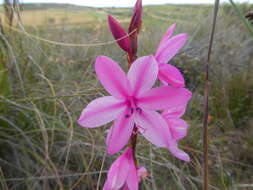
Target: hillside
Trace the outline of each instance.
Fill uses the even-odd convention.
[[[68,24],[81,23],[98,22],[106,20],[108,14],[112,14],[116,17],[124,22],[128,20],[128,18],[131,14],[131,10],[128,8],[95,8],[79,6],[67,4],[46,4],[23,4],[21,7],[22,12],[21,13],[22,23],[25,25],[31,25],[36,26],[48,24]],[[181,22],[191,21],[196,18],[206,16],[210,10],[212,6],[210,5],[161,5],[153,6],[146,6],[144,10],[144,14],[146,18],[147,22],[152,22],[155,20],[161,22],[173,20],[173,22],[183,21]]]

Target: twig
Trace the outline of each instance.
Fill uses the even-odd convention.
[[[205,83],[205,88],[204,105],[204,109],[203,128],[203,153],[204,153],[203,157],[204,161],[203,166],[204,171],[203,180],[203,190],[207,190],[209,189],[208,170],[208,113],[209,107],[208,103],[209,93],[209,68],[211,53],[214,37],[215,28],[216,24],[218,11],[219,7],[219,0],[215,0],[215,3],[213,16],[213,20],[210,38],[209,44],[208,53],[205,71],[206,72]]]

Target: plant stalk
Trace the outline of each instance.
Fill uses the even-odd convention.
[[[205,70],[206,75],[205,78],[205,86],[204,105],[204,109],[203,128],[203,161],[204,159],[203,167],[204,171],[203,180],[203,190],[208,190],[209,188],[209,183],[208,160],[208,125],[209,105],[209,69],[211,53],[212,48],[213,44],[215,30],[218,12],[219,6],[219,0],[215,0],[215,4],[214,8],[213,19],[212,27],[210,37],[208,52],[207,60]]]
[[[138,129],[135,124],[133,129],[131,137],[129,141],[129,146],[132,147],[133,151],[133,157],[135,164],[135,165],[137,169],[138,165],[135,153],[137,141],[138,131]],[[132,50],[132,53],[128,53],[127,56],[128,63],[128,67],[129,69],[131,65],[137,58],[137,54],[136,56],[137,50],[137,46],[134,52]],[[130,38],[132,44],[137,44],[137,32],[135,32],[136,37],[134,38]]]

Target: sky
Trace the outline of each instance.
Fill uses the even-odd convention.
[[[118,7],[130,7],[134,5],[136,0],[20,0],[21,2],[28,3],[42,3],[40,2],[49,3],[66,3],[79,5],[97,7],[113,7],[111,6]],[[172,3],[181,4],[197,4],[201,3],[205,4],[214,3],[214,0],[143,0],[143,5],[160,4]],[[253,3],[253,0],[233,0],[236,2],[248,2]],[[221,0],[221,2],[228,2],[228,0]],[[3,2],[3,0],[0,0],[0,2]]]

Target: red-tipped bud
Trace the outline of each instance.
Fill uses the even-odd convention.
[[[137,43],[138,34],[141,28],[142,20],[142,0],[137,0],[137,1],[134,8],[133,12],[133,16],[132,16],[130,24],[128,30],[129,35],[130,33],[130,38],[132,51],[131,58],[130,60],[133,61],[136,59],[137,50],[138,42]]]
[[[115,18],[114,18],[110,15],[108,15],[108,23],[113,36],[115,40],[117,40],[118,45],[125,51],[129,53],[131,53],[131,45],[129,37],[126,35],[128,35],[123,28]]]
[[[130,26],[129,24],[128,32],[130,33],[136,29],[137,29],[137,33],[138,33],[141,27],[142,19],[142,0],[137,0],[137,1],[134,8],[133,15],[131,19]]]

